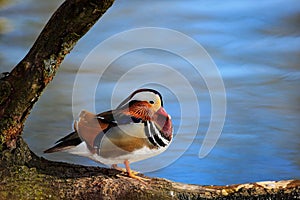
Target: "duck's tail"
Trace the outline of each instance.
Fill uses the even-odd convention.
[[[51,153],[55,152],[62,151],[72,148],[80,144],[82,141],[79,136],[77,132],[75,131],[62,138],[55,143],[56,145],[44,151],[44,153]]]

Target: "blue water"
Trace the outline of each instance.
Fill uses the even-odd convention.
[[[57,140],[72,130],[73,115],[72,110],[72,92],[77,71],[96,46],[113,35],[133,28],[150,27],[158,27],[176,30],[192,38],[204,47],[217,66],[225,85],[227,104],[225,123],[220,138],[210,153],[203,158],[199,158],[199,152],[211,118],[211,101],[205,81],[199,77],[190,63],[169,52],[153,49],[137,50],[121,56],[108,67],[95,90],[92,81],[98,74],[106,57],[124,46],[120,44],[107,47],[107,51],[93,60],[89,70],[81,72],[84,76],[80,86],[85,88],[80,100],[73,100],[75,110],[94,108],[98,113],[111,108],[111,96],[118,80],[132,68],[142,64],[152,63],[168,65],[188,78],[198,98],[199,110],[193,108],[187,92],[182,86],[181,82],[158,70],[147,70],[131,75],[131,80],[122,82],[125,89],[118,90],[116,102],[120,101],[130,93],[132,88],[139,87],[139,81],[160,77],[173,83],[170,88],[153,83],[147,85],[159,89],[163,95],[166,110],[171,114],[174,123],[175,137],[171,148],[156,158],[132,164],[132,169],[143,171],[150,166],[159,164],[167,166],[155,171],[147,172],[146,175],[153,177],[160,177],[187,183],[220,185],[258,181],[300,178],[300,161],[298,156],[300,148],[300,94],[299,90],[300,80],[300,27],[300,5],[297,0],[256,2],[252,1],[143,1],[130,1],[116,1],[112,7],[86,35],[81,39],[73,50],[66,58],[53,81],[47,88],[33,110],[26,124],[24,137],[34,152],[49,159],[95,166],[99,164],[87,159],[63,153],[45,155],[41,152],[50,146]],[[50,16],[62,1],[50,1],[24,0],[8,5],[1,10],[1,18],[6,27],[0,36],[0,53],[1,71],[10,71],[26,54]],[[190,49],[173,41],[172,48],[193,54]],[[193,126],[198,123],[192,113],[200,112],[199,128],[196,134],[193,130]],[[91,93],[95,94],[96,106],[92,105]],[[170,163],[170,159],[177,155],[181,156]],[[177,99],[182,94],[187,95],[186,99]],[[182,118],[181,113],[190,114]],[[183,112],[180,106],[186,106]],[[197,60],[202,61],[200,55]],[[172,89],[179,89],[177,93]]]

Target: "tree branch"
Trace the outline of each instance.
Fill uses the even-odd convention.
[[[35,199],[133,199],[151,199],[155,200],[160,199],[245,199],[257,200],[282,199],[299,199],[300,195],[300,180],[270,181],[245,184],[240,184],[225,186],[203,186],[186,184],[173,182],[165,179],[147,177],[150,180],[144,183],[138,180],[130,178],[116,170],[97,167],[90,167],[50,161],[38,157],[32,153],[20,137],[17,145],[21,148],[13,150],[12,154],[7,153],[3,156],[0,165],[0,200],[5,199],[22,199],[26,198]],[[140,174],[139,176],[145,177],[146,176]],[[12,160],[16,161],[13,164]]]
[[[24,59],[13,69],[11,73],[0,80],[0,141],[0,151],[4,146],[9,147],[14,147],[17,136],[20,135],[23,129],[23,125],[33,106],[40,96],[42,91],[53,78],[56,72],[64,58],[72,49],[78,40],[88,31],[113,3],[113,0],[66,0],[53,15]]]

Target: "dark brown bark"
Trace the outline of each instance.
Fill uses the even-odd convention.
[[[233,185],[229,186],[201,186],[177,183],[163,179],[152,178],[144,183],[126,176],[115,170],[96,167],[89,167],[56,162],[49,161],[36,156],[28,147],[21,137],[23,125],[33,106],[47,85],[52,79],[66,54],[70,52],[76,43],[91,27],[112,4],[113,0],[66,0],[54,14],[27,55],[12,71],[9,75],[0,79],[0,200],[5,199],[300,199],[300,181],[296,180]]]

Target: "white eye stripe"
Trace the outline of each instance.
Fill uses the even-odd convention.
[[[155,103],[155,100],[159,99],[159,96],[151,92],[142,92],[135,94],[132,98],[132,100],[148,101],[154,101]]]

